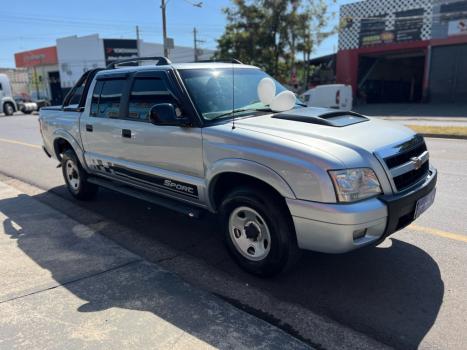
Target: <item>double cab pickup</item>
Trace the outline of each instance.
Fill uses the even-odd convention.
[[[70,193],[79,200],[94,199],[99,187],[104,187],[167,207],[194,218],[206,210],[219,216],[227,247],[234,259],[248,272],[269,277],[292,265],[301,249],[329,253],[345,253],[362,247],[375,245],[412,222],[434,202],[437,172],[430,164],[428,151],[423,137],[401,125],[347,111],[308,107],[295,100],[294,95],[260,69],[235,61],[173,64],[165,57],[155,57],[154,64],[138,65],[143,59],[133,60],[133,66],[125,66],[126,61],[86,72],[68,95],[62,106],[41,108],[39,118],[45,153],[60,161],[65,181]]]

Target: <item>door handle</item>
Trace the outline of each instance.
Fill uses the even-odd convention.
[[[127,129],[122,129],[122,137],[129,138],[131,138],[132,133],[131,130]]]
[[[93,132],[93,125],[89,124],[86,124],[86,131],[91,132]]]

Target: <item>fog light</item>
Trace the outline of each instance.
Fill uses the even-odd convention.
[[[353,239],[356,240],[357,240],[365,236],[367,232],[367,231],[366,227],[365,229],[355,230],[353,233]]]

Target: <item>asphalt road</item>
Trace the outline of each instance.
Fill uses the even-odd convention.
[[[293,320],[305,317],[309,311],[363,333],[383,343],[401,349],[420,348],[465,349],[467,342],[467,246],[467,141],[459,140],[427,139],[432,162],[439,170],[439,182],[436,202],[433,207],[411,226],[393,235],[379,246],[341,255],[305,253],[294,271],[273,279],[259,279],[244,273],[234,264],[226,252],[213,217],[208,215],[197,222],[158,207],[109,191],[101,191],[96,201],[84,203],[68,202],[71,198],[65,188],[56,162],[47,158],[40,148],[41,141],[38,129],[37,116],[24,116],[4,117],[0,115],[0,172],[51,192],[67,200],[55,201],[44,195],[37,197],[84,224],[90,220],[81,210],[87,209],[124,228],[112,237],[120,244],[151,261],[156,245],[162,243],[175,250],[202,261],[207,267],[199,270],[181,263],[167,262],[168,266],[190,281],[216,292],[252,312],[257,313],[258,300],[248,299],[248,288],[253,288],[295,307],[295,314],[286,313],[278,320],[276,305],[262,304],[260,315],[277,324],[286,323],[292,333],[296,332],[306,339],[306,330],[298,330],[299,324]],[[242,288],[223,293],[233,281]],[[226,278],[212,278],[218,272]]]

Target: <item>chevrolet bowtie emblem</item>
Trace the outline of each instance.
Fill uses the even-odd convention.
[[[421,168],[423,164],[423,159],[420,157],[413,157],[409,159],[414,163],[414,169],[417,170]]]

